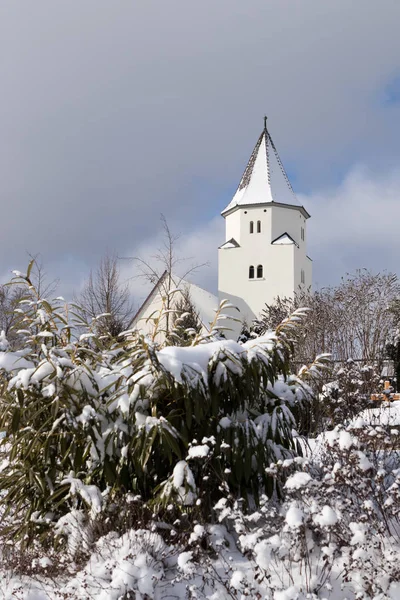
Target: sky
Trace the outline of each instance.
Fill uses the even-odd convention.
[[[232,197],[267,114],[270,131],[298,197],[311,215],[308,233],[316,287],[337,283],[344,274],[359,268],[400,272],[400,117],[400,3],[396,0],[301,0],[202,0],[135,1],[131,0],[37,0],[33,2],[10,0],[0,3],[0,149],[1,231],[0,280],[9,280],[11,269],[25,270],[29,254],[39,254],[50,278],[59,277],[61,291],[67,296],[80,289],[88,275],[106,253],[114,252],[122,257],[151,256],[162,241],[160,214],[164,214],[172,231],[180,235],[176,250],[189,259],[187,264],[209,263],[192,277],[196,283],[216,292],[217,248],[224,241],[224,224],[220,213]],[[128,280],[136,273],[134,261],[121,261],[122,276]],[[134,278],[135,296],[140,297],[139,281]]]

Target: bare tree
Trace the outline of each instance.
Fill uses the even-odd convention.
[[[155,255],[146,260],[138,256],[130,258],[136,262],[138,269],[138,273],[137,277],[145,280],[154,286],[159,284],[161,293],[165,299],[165,326],[166,334],[168,334],[173,326],[173,322],[170,316],[170,312],[175,304],[175,300],[173,290],[180,287],[185,278],[207,263],[195,264],[184,270],[182,276],[177,275],[177,270],[182,271],[180,265],[190,259],[178,256],[176,249],[176,244],[180,236],[172,233],[165,217],[162,213],[160,217],[164,234],[162,244]]]
[[[0,288],[0,330],[4,332],[5,336],[10,344],[12,349],[18,349],[20,340],[19,339],[18,330],[21,326],[22,317],[20,312],[17,312],[20,306],[20,302],[24,297],[25,290],[19,286],[2,285]]]
[[[393,302],[400,297],[400,285],[396,276],[389,273],[374,274],[364,269],[346,276],[338,286],[328,287],[314,293],[306,292],[296,294],[293,299],[278,298],[274,304],[266,306],[262,316],[263,329],[273,328],[298,307],[309,307],[310,310],[302,328],[298,333],[296,359],[305,362],[320,353],[331,353],[334,359],[341,361],[362,359],[370,363],[381,363],[386,355],[386,344],[394,325]]]
[[[46,271],[40,254],[33,255],[29,254],[31,260],[32,266],[30,273],[30,277],[39,298],[48,298],[56,293],[59,283],[59,279],[55,279],[49,280],[48,275]]]
[[[79,295],[75,300],[81,317],[87,322],[95,321],[94,328],[99,335],[109,338],[115,338],[128,327],[133,315],[133,308],[128,284],[122,284],[116,255],[107,255],[101,259],[99,266],[95,271],[91,271],[87,283]]]
[[[14,278],[8,283],[0,286],[0,331],[4,331],[5,336],[13,349],[17,349],[22,342],[18,331],[24,327],[23,322],[26,311],[30,301],[36,302],[38,298],[46,298],[55,293],[58,284],[58,280],[49,280],[45,271],[40,255],[33,256],[29,254],[30,260],[28,267],[30,278],[35,288],[35,295],[32,294],[32,290],[24,286],[17,282],[18,276]],[[15,275],[20,271],[14,271]]]

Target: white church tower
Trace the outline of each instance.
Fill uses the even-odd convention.
[[[226,241],[219,249],[219,271],[218,278],[219,300],[227,299],[240,309],[240,318],[250,324],[252,320],[259,317],[266,304],[272,303],[277,296],[293,297],[295,291],[309,289],[312,283],[312,261],[307,255],[307,221],[311,216],[298,202],[293,191],[267,127],[267,121],[265,117],[263,130],[253,151],[233,199],[221,214],[225,218],[226,230]],[[236,337],[241,328],[239,324],[229,337]]]

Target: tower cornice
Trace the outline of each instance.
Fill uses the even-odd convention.
[[[311,215],[307,211],[304,206],[291,204],[281,203],[273,201],[272,202],[258,203],[241,204],[237,204],[231,207],[227,207],[224,211],[221,212],[221,216],[225,217],[231,214],[240,209],[255,208],[278,207],[290,209],[299,211],[303,215],[305,219],[309,219]]]

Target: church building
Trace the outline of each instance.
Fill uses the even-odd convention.
[[[312,286],[312,262],[307,253],[307,220],[311,217],[305,208],[298,203],[275,146],[267,128],[267,121],[265,117],[264,126],[251,155],[234,197],[222,213],[225,220],[226,240],[220,247],[218,253],[218,291],[219,301],[225,298],[240,309],[240,318],[250,324],[254,318],[258,318],[266,303],[271,304],[276,297],[292,297],[296,291],[305,290]]]
[[[296,291],[309,289],[312,284],[312,261],[307,255],[307,221],[311,216],[298,202],[267,127],[266,117],[263,128],[248,162],[234,197],[221,213],[225,221],[225,241],[218,249],[218,299],[212,294],[172,274],[163,274],[134,317],[132,325],[150,333],[152,326],[152,316],[165,306],[166,284],[187,290],[199,315],[204,331],[215,318],[215,310],[224,298],[241,311],[230,309],[223,311],[241,320],[226,323],[232,330],[225,332],[226,337],[237,339],[244,320],[249,326],[253,320],[259,317],[266,303],[271,304],[276,297],[292,297]],[[174,296],[177,302],[180,296],[177,292]]]

